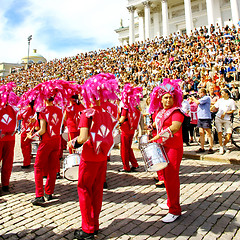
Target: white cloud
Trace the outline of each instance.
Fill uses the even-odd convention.
[[[23,0],[23,7],[17,10],[21,13],[21,9],[25,13],[23,21],[19,21],[19,23],[15,24],[10,28],[7,20],[4,15],[14,1],[8,0],[8,3],[1,5],[0,16],[0,62],[20,62],[21,58],[27,55],[27,36],[34,35],[31,44],[31,50],[36,47],[37,51],[49,60],[63,57],[72,56],[81,51],[85,52],[87,47],[86,45],[82,47],[76,47],[76,42],[78,38],[80,43],[82,39],[87,39],[94,40],[91,46],[96,49],[104,44],[108,44],[113,46],[118,44],[117,39],[117,34],[113,31],[120,26],[120,19],[123,18],[127,24],[126,20],[128,17],[126,6],[127,0],[67,0],[43,0],[39,1],[33,0]],[[73,37],[75,43],[72,48],[65,49],[64,47],[57,49],[51,41],[58,38],[62,38],[66,37],[70,40],[66,42],[69,43]],[[92,50],[89,45],[89,50]]]

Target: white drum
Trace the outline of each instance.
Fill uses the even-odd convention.
[[[147,172],[148,171],[158,171],[163,169],[166,167],[167,167],[169,161],[164,149],[160,144],[156,143],[150,143],[141,147],[141,154],[142,152],[144,162],[145,162]]]
[[[141,149],[141,147],[145,146],[144,145],[148,144],[149,136],[150,135],[143,135],[139,137],[138,138],[138,144],[139,142],[138,148]]]
[[[62,138],[66,141],[68,141],[68,129],[66,126],[62,134]]]
[[[64,159],[63,166],[63,177],[69,180],[73,181],[77,181],[78,179],[78,172],[80,161],[80,155],[78,154],[70,154],[69,156]]]
[[[115,145],[120,143],[121,141],[121,137],[120,130],[119,129],[115,129],[113,132],[114,143]]]
[[[32,142],[31,143],[31,153],[32,155],[36,155],[37,153],[37,152],[39,145],[39,141],[34,141]]]

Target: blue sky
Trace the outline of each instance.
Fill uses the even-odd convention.
[[[78,53],[101,49],[118,45],[117,35],[114,30],[120,27],[120,20],[123,19],[123,25],[128,26],[128,13],[126,8],[127,0],[39,0],[0,0],[0,62],[20,63],[22,57],[27,56],[28,46],[27,39],[29,35],[33,35],[30,45],[30,53],[35,49],[48,60],[76,55]]]

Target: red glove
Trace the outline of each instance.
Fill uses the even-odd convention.
[[[159,133],[160,138],[159,143],[163,143],[167,141],[169,138],[173,137],[173,135],[169,127],[163,130]]]

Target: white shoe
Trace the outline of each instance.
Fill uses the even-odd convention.
[[[158,204],[159,207],[164,210],[168,210],[169,208],[167,204],[165,203],[162,203]]]
[[[169,212],[166,216],[161,219],[162,222],[167,223],[171,223],[178,219],[180,216],[181,215],[174,215],[170,213]]]
[[[224,148],[221,146],[220,145],[219,154],[224,154]]]

